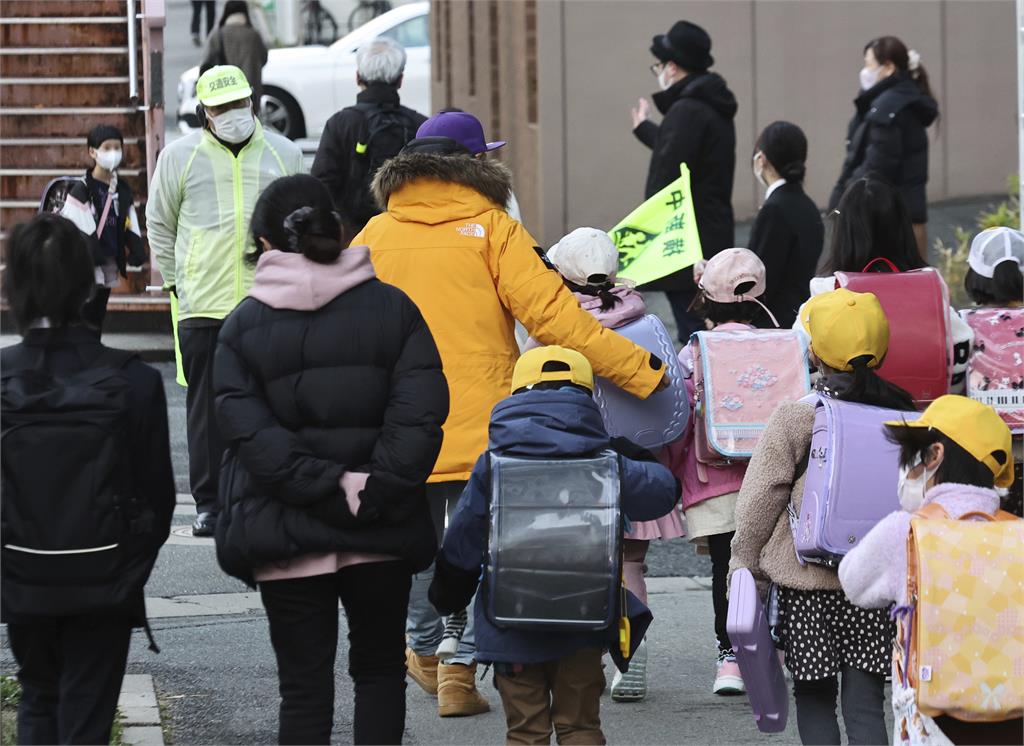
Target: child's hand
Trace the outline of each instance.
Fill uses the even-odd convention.
[[[637,106],[631,109],[632,119],[634,129],[649,118],[650,108],[649,102],[644,97],[637,100]]]
[[[353,516],[357,516],[361,503],[359,495],[365,487],[369,474],[356,472],[346,472],[339,480],[340,486],[344,493],[347,504]]]

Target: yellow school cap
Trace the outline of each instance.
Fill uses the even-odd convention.
[[[841,288],[810,298],[800,311],[800,321],[810,337],[812,350],[827,366],[839,371],[852,371],[851,360],[867,355],[871,357],[867,367],[874,368],[881,364],[887,352],[889,340],[889,324],[877,297],[871,293],[857,293]]]
[[[891,426],[921,427],[934,428],[947,437],[989,468],[993,473],[996,487],[1009,487],[1014,481],[1010,430],[994,409],[987,405],[964,396],[944,395],[935,400],[918,419],[910,422],[890,421],[884,424]],[[994,455],[1002,451],[1003,459],[1001,463]]]
[[[251,97],[253,93],[252,89],[245,75],[240,68],[232,65],[219,65],[211,68],[201,75],[196,84],[197,98],[203,106],[220,106],[227,103]]]
[[[529,350],[520,357],[514,368],[511,388],[512,392],[543,382],[562,381],[582,386],[592,391],[594,387],[592,366],[584,355],[574,350],[552,345]]]

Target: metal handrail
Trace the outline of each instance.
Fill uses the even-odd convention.
[[[127,0],[128,46],[128,55],[129,97],[134,102],[138,97],[137,64],[136,14],[136,5],[135,0]]]

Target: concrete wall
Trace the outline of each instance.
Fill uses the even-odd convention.
[[[819,204],[826,202],[843,158],[846,124],[851,116],[864,43],[875,36],[892,33],[920,52],[943,116],[931,133],[929,200],[1002,192],[1016,165],[1015,13],[1013,0],[906,0],[899,2],[804,0],[536,0],[537,124],[527,122],[528,77],[533,55],[526,40],[524,19],[532,10],[534,0],[462,0],[434,4],[451,8],[453,24],[473,6],[477,27],[494,5],[499,16],[499,29],[478,27],[476,59],[485,69],[491,62],[480,59],[480,44],[498,43],[497,99],[502,104],[496,118],[486,80],[471,98],[457,75],[469,65],[464,27],[452,32],[448,53],[454,81],[435,78],[435,98],[492,117],[483,121],[513,143],[503,156],[513,168],[527,226],[548,245],[575,225],[611,226],[641,200],[649,153],[631,134],[630,105],[657,89],[648,67],[654,60],[648,52],[652,35],[666,30],[682,17],[704,26],[712,36],[716,70],[727,79],[739,102],[734,206],[739,220],[752,215],[760,198],[748,164],[758,130],[778,118],[798,123],[810,138],[807,190]],[[443,54],[434,54],[435,65],[445,65]]]

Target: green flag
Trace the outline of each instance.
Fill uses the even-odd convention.
[[[685,164],[680,165],[681,176],[638,207],[609,232],[619,251],[619,277],[629,279],[641,285],[656,280],[693,265],[703,258],[691,198],[689,170]]]

